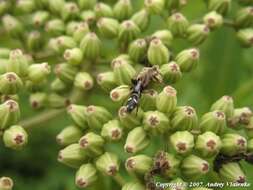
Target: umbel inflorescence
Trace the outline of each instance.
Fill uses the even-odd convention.
[[[0,33],[19,42],[19,49],[0,48],[0,93],[2,102],[0,106],[0,130],[5,146],[14,149],[20,149],[27,144],[28,138],[25,128],[44,122],[61,114],[65,111],[74,122],[62,130],[57,136],[57,142],[64,148],[59,152],[58,160],[65,165],[76,169],[76,185],[81,188],[92,186],[99,178],[98,173],[112,177],[121,185],[123,190],[160,189],[154,185],[160,181],[184,183],[199,179],[206,175],[215,175],[221,181],[244,183],[247,179],[238,161],[243,160],[253,164],[253,112],[247,107],[235,108],[232,97],[225,95],[216,101],[204,115],[198,117],[196,110],[189,105],[177,105],[177,91],[174,86],[186,73],[193,72],[201,59],[199,46],[206,40],[212,31],[225,27],[233,27],[237,38],[243,47],[253,47],[253,0],[206,0],[206,13],[201,19],[189,20],[181,10],[188,4],[187,0],[147,0],[143,1],[119,0],[98,1],[94,0],[0,0],[0,13],[2,22]],[[35,109],[46,109],[46,111],[34,118],[20,121],[21,111],[19,104],[19,95],[29,94],[30,106]],[[104,90],[104,96],[110,97],[111,103],[117,105],[116,109],[104,107],[100,105],[90,105],[86,100],[97,87]],[[176,53],[173,48],[174,39],[179,38],[188,41],[191,46]],[[125,151],[128,158],[122,161],[120,154],[107,149],[109,144],[114,144],[120,149]],[[0,179],[0,189],[11,189],[13,185],[12,179],[4,177]],[[151,144],[156,144],[157,139],[163,142],[164,147],[160,147],[152,154],[145,152]],[[153,17],[159,17],[162,24],[150,32],[150,22]],[[231,19],[226,17],[233,5],[238,3],[239,7]],[[120,175],[127,171],[131,179],[127,182]],[[188,189],[184,185],[167,189]],[[47,60],[53,58],[53,62]]]

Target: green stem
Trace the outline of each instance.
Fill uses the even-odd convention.
[[[121,186],[124,186],[126,182],[122,176],[118,173],[118,175],[117,173],[114,177],[113,175],[113,179]]]
[[[237,89],[233,94],[233,98],[234,98],[236,102],[240,102],[240,101],[248,96],[248,93],[249,95],[252,91],[253,87],[253,79],[250,80],[240,86],[241,87]]]

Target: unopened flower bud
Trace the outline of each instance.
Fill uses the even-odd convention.
[[[99,157],[96,161],[96,168],[101,172],[106,175],[113,176],[114,176],[118,173],[119,169],[120,162],[118,156],[112,153],[106,152],[104,154]]]
[[[102,35],[103,36],[106,38],[113,38],[117,37],[119,29],[119,24],[117,20],[112,18],[107,18],[103,17],[99,19],[97,23],[97,28],[98,26],[99,31]]]
[[[68,106],[67,111],[67,112],[76,125],[83,129],[84,129],[88,128],[87,119],[85,112],[86,112],[86,106],[84,106],[78,105],[72,104]]]
[[[9,15],[6,15],[2,17],[3,28],[8,32],[11,36],[18,37],[22,34],[23,28],[23,27],[20,21],[13,16]]]
[[[211,112],[209,112],[207,113],[202,116],[200,120],[200,126],[199,126],[201,131],[204,132],[211,131],[215,133],[216,134],[222,134],[226,126],[226,117],[224,113],[225,112],[215,110]]]
[[[219,110],[225,113],[227,119],[228,119],[233,116],[234,110],[234,105],[232,97],[226,95],[224,96],[223,96],[214,103],[213,104],[211,107],[211,111]]]
[[[168,20],[167,21],[169,30],[174,34],[172,35],[179,36],[183,36],[181,37],[185,36],[186,31],[189,25],[189,21],[187,20],[185,16],[178,12],[177,12],[173,14],[168,18]]]
[[[132,41],[137,38],[141,31],[140,30],[138,26],[131,20],[126,20],[124,21],[120,24],[118,37],[120,42],[123,44],[128,44]]]
[[[142,39],[138,39],[134,41],[130,44],[128,51],[128,53],[132,60],[136,62],[139,62],[143,61],[146,55],[147,49],[147,44],[146,40]]]
[[[157,90],[156,92],[154,89],[150,89],[148,90],[146,91],[148,92],[143,93],[141,99],[140,103],[140,107],[145,111],[154,110],[156,110],[156,100],[158,96]]]
[[[79,8],[76,3],[72,2],[69,2],[65,3],[61,11],[61,16],[63,19],[64,20],[74,19],[78,16],[79,12]]]
[[[19,150],[21,149],[27,144],[28,140],[28,135],[25,130],[21,126],[17,125],[16,125],[11,126],[11,127],[4,131],[3,138],[4,143],[6,147],[11,148],[15,150]]]
[[[162,65],[168,63],[170,57],[170,53],[166,46],[163,43],[159,38],[154,38],[150,43],[148,50],[147,56],[150,63],[150,64],[155,65]]]
[[[109,121],[103,125],[101,132],[101,136],[107,140],[110,141],[117,141],[121,139],[123,134],[123,129],[119,121],[117,120],[111,120]]]
[[[96,16],[96,18],[107,17],[113,17],[113,11],[111,7],[112,6],[110,6],[107,4],[102,2],[98,2],[95,6],[94,9]]]
[[[84,164],[80,166],[80,167],[76,173],[75,180],[75,184],[80,188],[84,188],[88,187],[93,184],[94,184],[95,180],[96,182],[98,177],[97,175],[97,171],[95,167],[92,164],[88,163],[89,164]]]
[[[75,168],[79,168],[86,160],[87,162],[88,157],[84,150],[81,148],[79,144],[72,144],[61,150],[60,151],[58,155],[58,161],[70,167]]]
[[[95,24],[96,18],[95,12],[92,10],[84,10],[86,11],[82,11],[80,17],[83,21],[85,21],[89,26],[93,26]]]
[[[49,3],[49,8],[51,11],[52,12],[55,14],[60,14],[62,9],[63,9],[63,8],[65,4],[65,0],[53,0],[55,1],[51,1],[47,2]]]
[[[44,26],[48,19],[49,19],[50,15],[47,11],[41,10],[40,11],[36,11],[34,14],[32,19],[33,19],[32,21],[35,27],[39,27]]]
[[[247,107],[241,107],[243,108],[238,108],[234,109],[233,117],[231,117],[228,121],[228,125],[230,128],[237,129],[241,129],[245,127],[248,128],[250,128],[251,123],[251,119],[253,115],[252,111]]]
[[[81,72],[77,74],[74,81],[74,86],[82,90],[90,90],[92,88],[94,84],[92,76],[88,73],[84,72]]]
[[[234,134],[230,133],[229,134],[225,134],[222,139],[222,145],[221,152],[226,155],[231,156],[233,156],[237,154],[245,152],[247,148],[247,140],[242,136],[238,134]]]
[[[8,127],[17,123],[20,117],[20,111],[18,103],[13,100],[8,100],[1,104],[0,107],[0,129],[3,129],[8,128]]]
[[[163,81],[167,84],[167,83],[172,84],[173,84],[180,80],[182,76],[182,74],[181,70],[179,66],[176,62],[172,61],[167,64],[162,65],[160,69],[160,71],[163,77]]]
[[[247,29],[242,29],[237,32],[237,37],[239,40],[242,46],[247,47],[252,47],[253,45],[253,29],[251,28],[245,28]]]
[[[73,37],[73,35],[75,31],[81,22],[73,21],[69,21],[66,26],[66,34]]]
[[[112,119],[112,115],[111,114],[107,109],[103,107],[90,105],[90,106],[87,107],[85,112],[87,119],[88,124],[90,128],[95,129],[101,129],[104,124],[108,122],[108,121]]]
[[[246,177],[239,164],[240,163],[233,162],[229,162],[227,163],[222,165],[221,170],[220,168],[219,173],[220,177],[226,181],[231,182],[244,183],[246,181]]]
[[[0,76],[0,91],[1,93],[6,95],[13,94],[17,94],[21,89],[23,85],[23,83],[21,79],[20,79],[18,75],[17,75],[13,72],[8,72]]]
[[[170,178],[175,177],[179,168],[180,161],[176,158],[176,156],[170,153],[165,152],[164,163],[165,161],[166,166],[163,173],[166,177]],[[154,163],[155,165],[156,163],[156,162]],[[158,162],[160,161],[156,161]]]
[[[138,107],[138,111],[136,114],[136,110],[134,110],[130,113],[127,112],[126,106],[123,106],[119,109],[118,114],[119,118],[121,123],[124,127],[128,129],[132,129],[137,126],[141,125],[143,117],[143,111],[139,108]]]
[[[212,11],[216,11],[216,12],[221,14],[224,15],[229,11],[231,4],[232,3],[231,0],[209,0],[208,3],[208,10]]]
[[[89,26],[87,22],[81,22],[75,29],[73,33],[73,37],[76,42],[80,43],[81,41],[85,36],[87,34],[90,32]]]
[[[1,177],[0,180],[0,189],[3,190],[12,190],[14,185],[13,180],[11,178],[7,177]],[[1,1],[0,3],[1,5]]]
[[[139,27],[141,31],[145,31],[147,29],[150,22],[150,15],[146,9],[141,9],[141,10],[135,13],[131,18],[132,21]]]
[[[101,48],[101,42],[100,40],[95,33],[89,33],[85,35],[81,42],[80,47],[83,52],[84,58],[88,59],[93,60],[99,57]]]
[[[66,107],[70,105],[70,100],[67,98],[61,95],[54,93],[52,93],[48,95],[48,103],[49,107],[54,108],[62,108]]]
[[[130,183],[126,183],[122,188],[122,190],[145,190],[146,189],[145,186],[144,186],[141,184],[137,182],[128,182]]]
[[[62,92],[68,89],[69,86],[67,85],[62,81],[58,78],[56,78],[56,79],[52,81],[50,87],[52,91],[57,92]]]
[[[64,36],[60,36],[56,38],[56,42],[60,53],[65,53],[63,52],[67,49],[71,49],[76,47],[77,45],[77,43],[75,41],[73,37],[71,37],[63,35]]]
[[[57,77],[65,83],[69,84],[73,83],[73,82],[78,71],[78,67],[77,69],[75,66],[65,63],[61,63],[63,64],[57,64],[55,67],[55,71],[54,69],[56,76],[57,74]]]
[[[143,127],[137,127],[133,129],[128,133],[125,145],[124,144],[124,148],[127,153],[132,153],[134,154],[138,152],[143,150],[144,149],[149,145],[150,141],[147,135],[147,133],[144,129]]]
[[[100,87],[104,90],[107,91],[109,91],[115,87],[116,87],[117,84],[116,83],[115,76],[114,78],[114,73],[109,71],[107,72],[99,73],[97,76],[97,82]]]
[[[79,143],[80,147],[91,157],[101,155],[104,151],[104,142],[103,138],[99,135],[96,134],[92,132],[90,132],[84,135],[84,136],[80,138]]]
[[[114,5],[113,10],[113,11],[115,18],[116,18],[120,21],[128,19],[131,15],[133,11],[133,9],[132,5],[131,0],[120,0]]]
[[[51,70],[50,65],[49,67],[48,63],[42,63],[40,64],[33,64],[29,66],[28,71],[28,76],[29,80],[30,80],[34,83],[36,84],[37,82],[37,84],[42,82],[46,79],[49,74],[50,74]]]
[[[98,0],[78,0],[78,3],[80,8],[85,10],[88,9],[92,9],[95,5],[97,1]]]
[[[69,63],[73,65],[80,65],[83,59],[83,54],[81,50],[82,49],[76,48],[72,48],[74,49],[66,49],[64,53],[64,59]]]
[[[172,147],[175,152],[179,154],[184,155],[191,153],[192,150],[194,146],[194,137],[190,132],[186,131],[179,131],[172,134],[169,139],[169,143]]]
[[[156,106],[158,110],[162,112],[167,114],[171,114],[175,109],[177,105],[177,90],[170,86],[166,86],[158,96],[157,95],[156,102]]]
[[[163,134],[167,131],[168,131],[169,127],[169,120],[165,114],[157,111],[149,111],[144,113],[143,123],[144,125],[144,129],[146,130],[150,133],[154,135]]]
[[[130,87],[126,85],[122,85],[120,86],[119,86],[111,90],[110,95],[111,100],[115,102],[122,102],[120,103],[124,102],[129,95],[130,93]]]
[[[47,94],[43,92],[38,92],[31,94],[29,100],[30,104],[33,109],[39,109],[45,107],[47,103]]]
[[[34,10],[35,6],[35,2],[30,0],[18,0],[15,5],[15,11],[18,13],[22,14],[26,14],[30,13]]]
[[[172,130],[190,130],[196,128],[198,124],[198,117],[196,113],[195,109],[189,106],[181,106],[177,108],[176,109],[172,116],[171,124]]]
[[[28,49],[32,51],[40,49],[42,46],[42,36],[40,32],[38,31],[33,31],[29,33],[27,37],[27,45]]]
[[[156,31],[156,32],[152,34],[151,38],[159,38],[163,43],[165,45],[168,47],[171,47],[173,38],[172,33],[168,30],[160,30]]]
[[[132,172],[143,175],[148,172],[151,168],[153,164],[153,161],[151,157],[141,154],[139,155],[138,155],[128,158],[125,163],[125,169],[126,167],[127,171]]]
[[[145,0],[144,5],[145,3],[145,8],[147,9],[149,13],[154,14],[161,14],[161,13],[163,10],[165,6],[165,0]]]
[[[77,143],[82,136],[83,136],[83,132],[82,131],[79,127],[72,125],[65,127],[56,137],[56,139],[57,143],[63,146],[65,146],[69,145],[73,143]]]
[[[206,26],[208,26],[208,28],[213,29],[215,29],[221,27],[223,23],[223,19],[222,15],[221,15],[215,11],[212,11],[208,13],[204,16],[203,21]]]
[[[45,29],[49,34],[57,36],[63,34],[65,30],[65,26],[63,21],[59,19],[54,19],[49,21],[48,21],[45,26]]]
[[[113,70],[115,79],[117,84],[120,85],[127,84],[125,85],[130,85],[132,82],[132,80],[136,74],[136,72],[133,66],[128,63],[127,61],[123,60],[117,60],[113,62]]]
[[[181,169],[182,167],[182,173],[186,178],[191,179],[197,179],[206,174],[209,172],[209,163],[201,158],[197,156],[193,155],[191,155],[187,157],[182,161]]]
[[[199,45],[205,41],[208,36],[210,31],[208,27],[204,24],[194,24],[190,26],[189,26],[187,30],[187,37],[188,41],[194,45]]]
[[[7,70],[10,72],[15,72],[18,76],[23,77],[27,75],[28,69],[28,64],[29,64],[27,59],[25,55],[24,55],[20,49],[15,49],[10,52],[8,65],[7,66]]]

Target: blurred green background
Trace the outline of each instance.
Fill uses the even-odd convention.
[[[245,106],[253,107],[253,49],[245,49],[241,48],[235,36],[235,30],[224,27],[211,33],[207,41],[199,47],[201,51],[201,59],[198,67],[194,72],[184,75],[182,80],[175,86],[178,91],[179,105],[190,105],[196,108],[199,116],[208,111],[212,103],[221,96],[227,94],[233,96],[236,107]],[[55,138],[56,134],[63,128],[72,122],[64,115],[63,115],[49,122],[36,126],[29,130],[29,145],[23,150],[17,152],[6,148],[0,142],[0,176],[11,176],[15,182],[15,190],[43,190],[47,189],[54,190],[75,190],[74,179],[75,171],[57,162],[57,155],[60,148],[56,143]],[[194,0],[183,9],[183,13],[191,20],[201,18],[207,11],[205,6],[202,0]],[[98,89],[91,91],[91,96],[83,103],[101,105],[115,109],[116,105],[113,105],[109,100],[108,95]],[[111,189],[116,190],[121,188],[116,183],[109,178],[101,176],[101,180],[90,190]],[[28,98],[25,93],[20,102],[21,104],[22,118],[27,118],[38,113],[30,109],[28,105]],[[154,17],[146,34],[151,34],[156,29],[162,29],[167,27],[159,17]],[[8,39],[4,36],[0,36],[0,46],[4,47],[17,48],[19,46],[14,39]],[[173,48],[176,53],[185,48],[190,47],[190,44],[182,40],[175,40]],[[253,189],[253,167],[243,163],[248,180],[252,185],[248,190]],[[136,10],[144,2],[142,1],[135,1]],[[114,151],[122,151],[116,146],[108,147]],[[152,145],[149,151],[153,152],[157,149],[157,145]],[[121,154],[122,160],[127,155]],[[49,62],[56,62],[52,58]]]

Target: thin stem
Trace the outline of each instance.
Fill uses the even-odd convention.
[[[118,175],[117,173],[114,177],[113,175],[113,179],[121,186],[124,186],[126,182],[122,176],[120,176],[122,175],[118,173]]]

